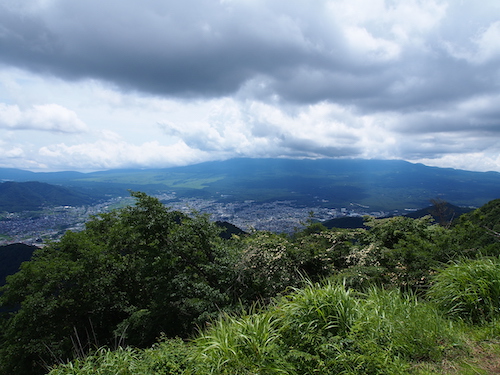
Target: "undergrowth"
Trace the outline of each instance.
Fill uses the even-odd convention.
[[[500,364],[498,341],[500,337],[500,319],[496,318],[480,325],[472,325],[465,320],[450,319],[433,303],[419,299],[416,295],[372,287],[363,293],[351,291],[339,282],[327,282],[320,285],[310,283],[260,310],[256,309],[237,315],[224,315],[203,330],[193,340],[163,339],[151,348],[143,350],[123,348],[114,351],[104,348],[82,359],[57,366],[49,375],[168,374],[232,374],[239,375],[262,374],[419,374],[489,374]]]

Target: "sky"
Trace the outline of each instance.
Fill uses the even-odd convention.
[[[167,0],[0,0],[0,166],[38,171],[90,171],[123,168],[163,168],[238,157],[254,157],[400,159],[434,166],[479,171],[500,171],[500,0]]]

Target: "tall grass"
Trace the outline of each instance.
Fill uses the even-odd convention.
[[[93,354],[88,356],[83,359],[76,359],[72,362],[58,366],[50,371],[50,375],[132,375],[140,373],[146,375],[153,374],[144,368],[143,364],[140,359],[141,354],[138,351],[131,348],[121,348],[113,351],[108,348],[101,348]]]
[[[191,345],[179,339],[163,340],[152,347],[144,350],[135,349],[130,347],[124,348],[120,347],[114,350],[104,347],[100,348],[94,353],[83,358],[76,359],[69,363],[58,365],[50,371],[49,375],[166,375],[164,374],[172,375],[191,374],[191,367],[195,364],[190,361],[190,357],[193,350]]]
[[[331,281],[323,285],[308,283],[303,289],[295,289],[294,293],[284,298],[278,306],[277,312],[281,317],[280,321],[281,325],[280,332],[285,343],[291,347],[306,348],[315,348],[325,337],[340,336],[346,336],[358,315],[358,301],[351,290],[345,288],[343,284]]]
[[[451,322],[445,319],[439,310],[430,304],[419,301],[417,297],[410,293],[402,293],[398,290],[386,290],[378,288],[372,288],[367,292],[365,300],[360,311],[360,316],[354,328],[356,337],[365,342],[370,342],[376,345],[391,355],[414,361],[429,360],[433,361],[442,359],[447,350],[453,349],[460,345],[460,338]]]
[[[460,318],[473,323],[478,323],[490,321],[494,319],[500,315],[500,258],[484,258],[475,260],[465,260],[449,266],[440,272],[435,276],[433,284],[428,292],[428,297],[449,315],[456,318]]]
[[[209,374],[228,375],[286,374],[295,375],[321,374],[330,375],[338,374],[395,375],[415,373],[425,374],[425,366],[414,367],[414,363],[434,363],[427,368],[439,368],[440,361],[457,355],[462,345],[460,337],[462,325],[446,319],[440,310],[431,303],[419,300],[415,295],[373,287],[363,293],[350,290],[341,283],[328,281],[323,284],[308,284],[261,311],[255,309],[237,316],[225,314],[203,331],[189,345],[179,340],[166,340],[147,350],[120,349],[114,352],[103,350],[93,356],[54,369],[50,375],[127,374],[156,375],[160,374],[193,375]]]
[[[248,314],[240,317],[225,315],[210,328],[199,336],[195,341],[198,354],[194,359],[201,364],[195,373],[202,374],[229,374],[233,375],[254,374],[288,374],[290,369],[283,357],[281,348],[279,344],[280,336],[278,332],[278,320],[270,311]]]

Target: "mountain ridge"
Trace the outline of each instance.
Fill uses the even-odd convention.
[[[101,195],[128,195],[128,190],[143,191],[149,194],[165,191],[175,192],[180,197],[206,198],[226,202],[252,200],[262,202],[281,200],[292,201],[299,205],[318,205],[340,207],[353,203],[367,206],[375,210],[386,210],[427,207],[430,199],[439,198],[460,206],[471,206],[478,207],[500,196],[500,172],[478,172],[426,166],[398,160],[328,159],[260,159],[242,158],[222,161],[212,161],[185,166],[150,169],[119,169],[86,173],[78,172],[33,172],[9,169],[0,169],[0,180],[11,179],[18,181],[35,180],[85,190],[88,194]]]

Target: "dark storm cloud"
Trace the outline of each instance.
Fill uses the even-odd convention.
[[[159,163],[147,144],[142,148],[136,147],[139,141],[133,131],[136,124],[166,123],[157,149],[166,154],[181,154],[190,162],[195,151],[197,160],[217,152],[226,157],[237,155],[253,156],[370,157],[417,159],[452,155],[459,162],[464,154],[474,154],[479,165],[484,154],[490,158],[489,165],[500,170],[498,134],[500,130],[500,3],[496,0],[473,1],[431,0],[314,0],[184,0],[105,0],[1,0],[0,5],[0,75],[0,83],[6,92],[3,106],[4,130],[21,128],[23,119],[31,119],[30,129],[59,130],[50,120],[62,113],[74,113],[74,118],[93,129],[109,126],[112,140],[123,137],[123,148],[116,148],[106,157],[119,160],[125,155],[136,154],[134,161]],[[46,146],[44,155],[85,155],[93,162],[98,159],[95,151],[105,148],[89,140],[79,145],[61,140],[59,144]],[[9,77],[20,72],[30,71],[51,90],[57,85],[68,85],[58,94],[46,99],[42,87]],[[33,115],[34,105],[48,105],[42,117]],[[37,96],[23,95],[35,85],[40,91]],[[164,152],[162,141],[177,151]],[[88,104],[74,98],[79,95],[89,97]],[[61,125],[83,129],[64,120]],[[16,85],[26,90],[17,92]]]
[[[310,157],[357,157],[360,153],[361,150],[357,147],[353,146],[327,146],[323,145],[319,142],[307,139],[290,137],[284,137],[278,144],[279,146],[292,151],[293,156]]]
[[[486,79],[498,73],[498,65],[484,66],[481,74],[473,63],[451,57],[444,49],[443,38],[452,38],[445,29],[434,35],[435,39],[425,40],[423,46],[405,46],[391,56],[390,44],[359,53],[354,52],[352,43],[334,20],[326,15],[328,2],[305,3],[280,1],[268,2],[224,1],[163,1],[147,0],[140,3],[125,1],[55,1],[35,9],[12,5],[0,5],[0,62],[72,79],[93,78],[105,80],[126,89],[175,96],[218,96],[231,94],[246,86],[254,96],[278,95],[282,100],[310,103],[326,100],[341,103],[352,103],[367,111],[415,108],[456,100],[472,92],[486,92],[499,89],[499,79]],[[372,29],[373,37],[387,37],[390,33],[381,26]]]
[[[186,2],[168,1],[160,3],[151,0],[138,3],[110,1],[102,2],[54,2],[54,6],[32,12],[7,8],[0,5],[0,21],[2,28],[0,35],[1,60],[5,63],[76,79],[89,77],[103,79],[127,88],[154,93],[178,95],[221,95],[234,92],[246,81],[257,74],[273,74],[277,70],[285,69],[315,58],[314,48],[290,34],[296,26],[286,16],[281,20],[267,10],[243,5],[222,4],[211,1],[190,1]],[[295,30],[300,38],[301,31]]]

